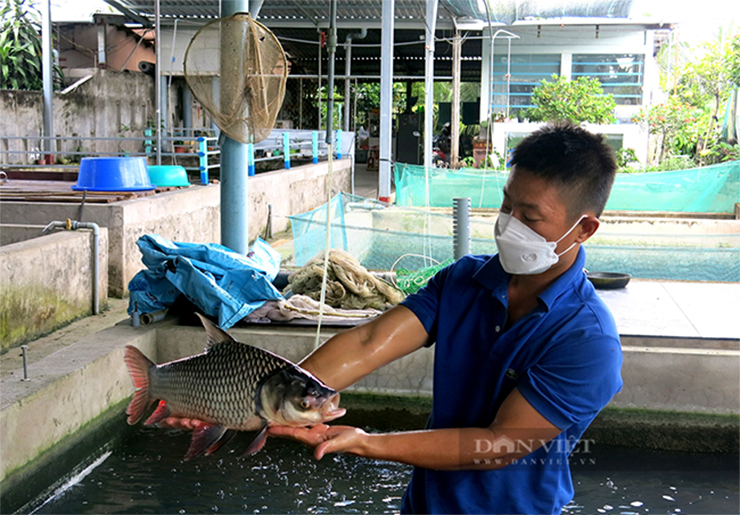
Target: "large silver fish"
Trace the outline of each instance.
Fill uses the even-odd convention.
[[[155,424],[169,416],[200,419],[208,423],[206,427],[195,430],[185,460],[211,454],[223,446],[240,430],[261,430],[244,454],[252,454],[263,448],[266,438],[266,430],[269,425],[311,426],[343,416],[346,410],[338,408],[339,394],[307,371],[278,355],[237,341],[199,314],[207,334],[208,343],[204,353],[167,363],[156,365],[135,347],[126,346],[125,358],[136,392],[126,411],[129,424],[136,424],[155,400],[160,400],[158,408],[146,421],[146,425]]]

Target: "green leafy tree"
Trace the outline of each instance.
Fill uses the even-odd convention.
[[[676,72],[679,74],[679,86],[677,95],[695,105],[704,107],[709,121],[701,136],[700,148],[698,152],[700,157],[706,157],[710,152],[708,146],[718,141],[720,125],[718,123],[720,112],[726,101],[737,77],[733,76],[738,70],[733,70],[733,66],[737,66],[733,42],[725,41],[720,37],[717,41],[705,42],[699,49],[699,57],[689,62]]]
[[[0,15],[1,22],[0,37],[0,89],[13,89],[40,90],[42,86],[40,23],[40,17],[38,12],[27,0],[5,0]]]
[[[730,49],[727,58],[727,63],[729,70],[729,79],[735,86],[740,87],[740,34],[736,34],[730,44]]]
[[[0,12],[0,89],[31,90],[42,90],[42,59],[40,14],[31,0],[4,0]],[[63,75],[61,69],[54,64],[54,83],[57,87],[63,85]]]
[[[734,155],[732,146],[721,147],[721,121],[725,115],[724,111],[729,95],[740,83],[740,34],[732,35],[731,31],[721,29],[712,39],[693,46],[677,39],[662,49],[658,57],[660,65],[661,84],[669,96],[667,101],[640,113],[639,120],[648,126],[650,133],[659,135],[660,149],[657,167],[662,169],[664,160],[676,161],[677,156],[686,156],[692,160],[693,166],[720,162]]]
[[[655,104],[641,111],[633,121],[638,122],[646,126],[650,134],[659,135],[660,149],[658,160],[659,164],[666,156],[684,155],[693,156],[696,152],[698,133],[703,127],[702,121],[703,113],[701,109],[673,95],[665,103]]]
[[[593,123],[613,123],[615,119],[613,112],[616,106],[616,102],[611,94],[605,94],[598,79],[582,76],[575,80],[570,80],[565,77],[553,74],[552,81],[542,80],[540,85],[535,88],[532,95],[532,100],[536,107],[526,109],[526,116],[533,121],[570,121],[574,123],[588,122]]]

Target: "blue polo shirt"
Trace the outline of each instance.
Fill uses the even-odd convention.
[[[435,344],[433,408],[428,427],[432,429],[447,428],[489,427],[502,403],[515,386],[538,412],[562,431],[556,439],[516,462],[498,470],[439,471],[416,467],[402,503],[402,513],[490,513],[557,514],[573,498],[573,487],[568,459],[582,434],[598,413],[620,389],[622,354],[615,322],[584,273],[585,251],[581,248],[574,264],[538,297],[538,307],[506,329],[509,275],[501,267],[498,256],[466,256],[438,273],[418,294],[411,295],[402,303],[417,316]],[[585,447],[578,459],[589,459]]]

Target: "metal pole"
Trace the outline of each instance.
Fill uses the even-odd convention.
[[[299,129],[303,129],[303,79],[299,77]]]
[[[183,124],[184,128],[188,129],[192,129],[193,127],[192,110],[193,112],[193,99],[192,92],[187,84],[185,84],[183,90]],[[188,132],[184,135],[189,136],[193,136],[192,132]]]
[[[435,39],[437,11],[438,4],[437,0],[427,0],[426,19],[426,37],[425,76],[425,111],[424,146],[424,166],[428,168],[432,166],[433,115],[434,93],[434,64]]]
[[[248,148],[246,144],[234,140],[222,133],[221,158],[221,183],[220,187],[221,203],[221,243],[236,252],[243,254],[248,252],[249,235],[248,212],[249,197],[248,178]],[[234,50],[244,48],[238,43],[247,34],[243,31],[223,31],[221,37],[221,49],[220,56],[222,73],[243,77],[242,69],[245,57],[242,53]],[[221,80],[220,97],[221,106],[228,112],[229,106],[234,104],[234,96],[242,94],[241,87],[229,87],[229,81]],[[249,7],[247,0],[222,0],[222,16],[226,17],[241,12],[247,12]]]
[[[470,198],[453,198],[453,237],[454,259],[457,260],[470,253],[471,238],[470,231]]]
[[[23,380],[27,380],[28,378],[28,368],[27,355],[28,345],[22,345],[21,347],[22,351],[23,369]]]
[[[384,0],[382,4],[381,60],[380,138],[379,145],[379,201],[390,202],[391,188],[391,150],[392,126],[393,72],[394,13],[395,9],[395,0]]]
[[[352,39],[349,34],[346,40],[345,82],[344,95],[344,118],[343,131],[350,131],[350,95],[350,78],[351,70],[352,48]]]
[[[156,165],[162,165],[162,135],[161,131],[162,127],[162,105],[160,77],[161,73],[161,42],[160,19],[160,0],[156,0],[155,5],[155,93],[156,117],[155,115],[156,145]]]
[[[318,130],[320,131],[322,127],[321,121],[322,107],[322,97],[321,93],[322,73],[322,45],[320,44],[316,46],[318,46],[318,83],[317,87],[318,105],[318,123],[317,121]],[[319,35],[319,41],[321,41],[321,35]]]
[[[333,140],[333,122],[335,67],[335,57],[337,42],[336,22],[337,0],[331,0],[330,18],[331,22],[330,31],[327,39],[328,53],[328,82],[327,86],[328,92],[327,107],[326,143],[331,147]]]
[[[367,34],[367,28],[362,28],[360,32],[355,33],[351,33],[346,36],[345,46],[346,50],[345,72],[344,117],[344,131],[350,131],[350,116],[351,112],[350,105],[351,90],[350,89],[351,73],[352,51],[352,42],[354,38],[364,39]]]
[[[52,156],[53,140],[51,139],[54,135],[53,114],[53,79],[51,36],[51,23],[50,0],[44,0],[42,10],[42,75],[43,97],[43,133],[46,138],[43,142],[43,146],[45,153],[45,158],[51,160]]]
[[[460,82],[461,64],[461,47],[462,43],[459,30],[456,29],[453,40],[453,93],[451,109],[451,117],[450,166],[453,168],[458,168],[459,154],[460,104],[461,100],[460,95],[461,80]]]

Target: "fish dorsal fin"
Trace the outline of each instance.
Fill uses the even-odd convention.
[[[200,319],[207,333],[207,344],[206,348],[210,348],[221,343],[236,341],[226,332],[214,324],[204,316],[199,313],[196,313]]]

